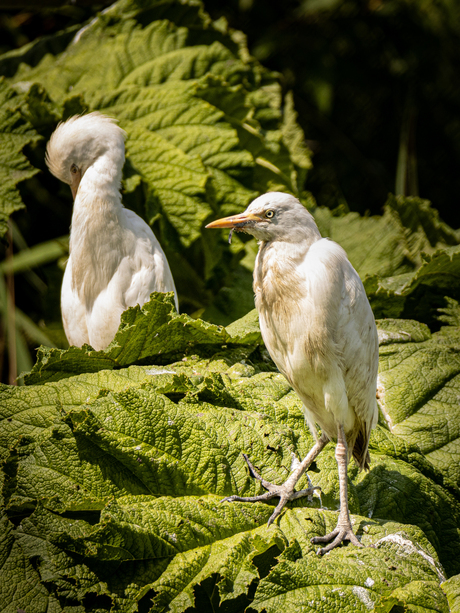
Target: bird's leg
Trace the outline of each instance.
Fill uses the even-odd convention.
[[[276,519],[287,502],[291,501],[304,496],[311,495],[318,487],[313,487],[295,492],[294,488],[299,479],[315,459],[327,443],[329,439],[323,434],[318,440],[302,462],[299,462],[283,485],[276,485],[267,481],[260,476],[246,455],[242,454],[248,465],[251,476],[261,482],[262,486],[268,491],[265,493],[257,496],[249,497],[242,497],[235,495],[224,498],[222,501],[232,502],[237,501],[248,502],[267,501],[276,497],[280,499],[278,504],[268,521],[268,527]]]
[[[348,507],[348,487],[347,476],[348,454],[347,444],[343,426],[338,426],[338,438],[335,455],[338,466],[340,494],[340,509],[339,516],[336,528],[330,533],[324,536],[311,538],[312,544],[324,543],[328,543],[332,540],[330,544],[325,547],[318,550],[318,554],[322,555],[330,551],[343,541],[348,540],[355,545],[361,547],[363,546],[354,534],[350,518]]]

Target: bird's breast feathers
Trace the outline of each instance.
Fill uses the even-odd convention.
[[[343,249],[331,240],[320,239],[302,252],[293,250],[291,245],[276,243],[261,247],[256,262],[254,278],[254,287],[256,304],[259,314],[263,337],[269,351],[275,355],[285,355],[283,359],[291,364],[301,359],[304,369],[308,363],[313,370],[330,368],[331,360],[339,361],[343,352],[344,328],[355,326],[359,337],[359,327],[363,322],[373,318],[360,279],[349,262]],[[285,369],[277,362],[278,366],[284,373]]]
[[[254,289],[257,307],[260,313],[267,313],[277,326],[288,327],[299,317],[305,324],[327,319],[329,325],[334,324],[340,302],[344,279],[343,263],[349,263],[344,252],[338,245],[326,239],[322,239],[303,249],[293,249],[292,245],[284,243],[265,244],[260,249],[257,257],[254,275]]]

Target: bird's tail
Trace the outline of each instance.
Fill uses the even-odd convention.
[[[370,456],[368,450],[369,438],[369,434],[366,430],[366,428],[361,428],[363,429],[359,429],[352,451],[353,458],[356,462],[361,470],[363,469],[368,470],[370,465]]]

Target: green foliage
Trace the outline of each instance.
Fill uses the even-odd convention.
[[[437,467],[448,481],[452,481],[456,487],[460,487],[460,431],[457,427],[458,401],[460,394],[460,360],[457,352],[458,340],[458,325],[443,328],[438,332],[422,340],[413,338],[413,332],[404,327],[404,322],[394,320],[393,325],[405,336],[395,345],[381,346],[380,381],[383,390],[379,395],[381,409],[392,431],[410,444],[416,444],[433,465]]]
[[[458,300],[460,296],[460,247],[456,246],[435,251],[432,255],[422,254],[424,260],[422,266],[413,272],[384,278],[375,276],[368,277],[364,283],[367,294],[376,317],[412,317],[426,323],[432,327],[436,327],[437,309],[445,303],[443,297],[447,295]]]
[[[346,250],[350,260],[362,279],[366,279],[368,294],[373,290],[368,289],[379,279],[416,271],[424,261],[423,254],[433,254],[436,250],[457,245],[460,240],[460,232],[452,229],[441,221],[438,213],[428,201],[417,198],[390,195],[384,206],[383,216],[362,217],[355,213],[350,213],[342,206],[331,212],[329,209],[318,207],[312,211],[323,235],[331,238],[340,244]],[[378,317],[391,316],[386,312],[375,311]]]
[[[30,164],[22,152],[23,148],[37,139],[37,135],[30,124],[24,118],[21,114],[20,109],[23,104],[23,96],[16,95],[14,91],[6,84],[5,80],[1,77],[0,82],[0,239],[6,234],[8,219],[12,212],[22,208],[23,204],[17,188],[17,184],[34,175],[37,171]]]
[[[460,56],[458,37],[460,33],[460,13],[457,0],[369,0],[302,0],[280,4],[263,0],[206,0],[206,8],[214,18],[224,16],[233,28],[244,29],[250,43],[250,52],[266,66],[282,74],[286,89],[292,90],[300,121],[314,152],[314,165],[309,175],[308,186],[320,204],[333,209],[339,202],[346,203],[354,212],[378,214],[388,192],[429,198],[454,228],[460,226],[460,214],[452,199],[460,190],[460,176],[457,171],[460,161],[460,136],[458,118],[460,114],[460,91],[456,78]]]
[[[253,313],[225,329],[174,313],[170,295],[154,294],[146,307],[127,310],[114,343],[104,352],[71,349],[49,357],[51,371],[41,358],[26,387],[1,389],[0,451],[3,462],[2,610],[12,612],[34,603],[34,611],[60,610],[93,611],[205,611],[227,606],[234,610],[280,611],[301,605],[339,611],[351,606],[359,610],[390,611],[392,606],[405,606],[407,610],[448,612],[456,587],[444,591],[446,577],[460,571],[460,484],[455,411],[451,411],[445,438],[436,438],[441,405],[448,412],[459,366],[451,359],[460,339],[460,328],[450,326],[435,334],[416,322],[383,320],[380,324],[381,366],[379,396],[383,422],[373,433],[371,443],[372,470],[364,475],[350,468],[350,504],[356,531],[367,548],[340,547],[323,558],[317,557],[310,537],[328,532],[335,525],[339,491],[333,445],[320,455],[311,476],[322,495],[293,502],[271,529],[265,526],[271,513],[270,505],[219,503],[229,494],[255,495],[260,485],[250,477],[241,453],[248,453],[267,479],[282,483],[290,469],[292,454],[303,457],[314,441],[304,423],[300,400],[266,357]],[[449,447],[450,462],[439,461],[435,451]]]
[[[29,93],[28,115],[39,133],[45,136],[58,120],[76,112],[96,109],[117,118],[128,133],[125,179],[125,203],[141,211],[154,226],[169,259],[178,286],[182,308],[194,310],[208,306],[214,286],[219,288],[244,254],[244,244],[236,238],[232,262],[228,262],[219,235],[202,235],[203,224],[213,217],[243,210],[258,193],[274,185],[296,193],[303,187],[305,169],[309,164],[308,151],[300,146],[304,135],[296,123],[292,104],[287,106],[286,117],[282,116],[280,88],[276,76],[263,68],[249,56],[241,38],[226,31],[222,24],[213,24],[196,3],[185,5],[172,0],[165,3],[119,2],[80,31],[64,52],[55,56],[47,55],[36,65],[28,65],[31,49],[25,51],[24,62],[10,81],[14,88]],[[296,152],[291,159],[290,146]]]
[[[451,613],[458,613],[460,610],[460,575],[456,575],[448,580],[442,584],[442,588],[447,597],[449,604]]]
[[[119,329],[114,339],[106,350],[96,351],[86,344],[83,348],[72,347],[67,350],[51,349],[44,347],[39,350],[37,361],[31,372],[26,374],[24,378],[27,384],[42,383],[71,376],[77,372],[96,372],[102,369],[120,368],[136,363],[146,363],[163,364],[188,354],[191,349],[205,354],[225,344],[231,346],[245,345],[249,339],[252,348],[262,343],[260,332],[254,333],[243,331],[242,338],[238,333],[238,328],[232,328],[235,332],[232,336],[223,328],[200,320],[196,320],[185,314],[179,315],[175,310],[173,293],[168,294],[154,294],[150,301],[141,307],[137,306],[129,309],[123,313]]]
[[[68,254],[68,241],[66,237],[42,243],[30,249],[14,223],[10,218],[10,226],[11,230],[7,235],[6,239],[12,243],[6,258],[0,264],[0,329],[8,339],[8,359],[11,378],[16,379],[18,374],[31,369],[33,363],[31,359],[29,347],[41,344],[50,347],[55,346],[55,342],[44,328],[36,324],[29,315],[14,304],[13,296],[10,296],[13,275],[23,272],[36,293],[43,291],[44,283],[33,269],[42,264],[55,261],[57,257]],[[20,247],[20,251],[12,256],[12,244]],[[14,347],[16,351],[16,361],[11,353]]]
[[[250,57],[243,35],[209,18],[195,1],[120,0],[78,31],[73,27],[55,37],[54,44],[41,40],[0,58],[0,66],[9,79],[1,83],[0,143],[6,192],[0,198],[4,219],[27,200],[29,224],[40,214],[51,230],[29,245],[16,234],[17,253],[0,263],[1,274],[24,278],[36,289],[43,283],[34,271],[40,265],[49,274],[56,293],[62,272],[53,262],[66,256],[68,217],[56,223],[68,194],[43,168],[44,144],[59,120],[94,108],[117,118],[128,135],[123,187],[123,201],[150,222],[166,251],[180,293],[181,315],[175,312],[171,295],[153,294],[148,304],[125,311],[117,334],[108,349],[42,347],[21,388],[0,387],[1,528],[0,533],[0,608],[8,613],[31,610],[46,613],[208,611],[373,610],[378,613],[450,611],[458,610],[460,543],[460,425],[458,407],[460,379],[459,236],[425,199],[389,196],[382,215],[361,217],[343,205],[333,210],[318,207],[304,186],[312,162],[290,93],[282,97],[279,77]],[[206,221],[243,210],[254,196],[271,188],[296,193],[311,210],[323,234],[342,244],[362,278],[379,321],[380,355],[379,389],[380,421],[371,438],[371,471],[360,474],[350,466],[349,500],[355,529],[366,548],[341,547],[320,559],[309,539],[332,530],[337,518],[339,487],[333,444],[324,450],[309,473],[322,494],[290,504],[273,526],[266,528],[271,505],[219,503],[223,496],[259,494],[259,485],[249,475],[241,453],[247,453],[267,480],[284,482],[294,455],[302,458],[313,444],[298,397],[275,368],[263,345],[252,298],[251,273],[257,248],[254,241],[236,236],[229,247],[223,234],[203,231]],[[16,308],[16,324],[22,335],[51,346],[54,337]],[[0,280],[0,305],[5,312],[6,290]]]

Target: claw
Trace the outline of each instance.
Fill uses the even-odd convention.
[[[268,528],[280,514],[283,508],[288,501],[288,500],[285,496],[280,496],[280,500],[273,513],[270,517],[267,524]]]
[[[263,494],[251,497],[242,497],[234,495],[224,498],[221,502],[225,501],[232,502],[236,501],[249,502],[256,502],[260,501],[265,502],[275,497],[279,497],[279,502],[268,522],[269,527],[279,515],[287,502],[297,499],[304,496],[311,496],[315,491],[321,488],[312,486],[311,482],[308,478],[309,488],[296,492],[294,488],[297,482],[327,443],[329,439],[323,434],[315,443],[313,447],[302,462],[295,462],[295,467],[284,484],[278,486],[269,482],[262,478],[250,461],[247,455],[242,454],[248,466],[251,476],[260,482],[267,491]]]
[[[326,535],[312,538],[311,541],[313,544],[326,543],[330,543],[326,547],[318,549],[317,554],[321,556],[330,551],[336,547],[346,539],[356,546],[363,547],[354,533],[351,526],[345,526],[343,527],[338,525],[332,532]],[[332,543],[328,542],[332,540]]]

